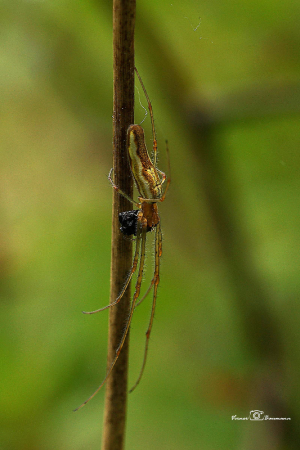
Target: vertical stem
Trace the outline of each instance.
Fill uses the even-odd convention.
[[[115,184],[131,197],[133,189],[132,180],[127,153],[126,143],[127,129],[130,124],[134,123],[134,35],[136,0],[113,0],[113,74],[114,78],[113,91],[113,156],[114,178]],[[124,346],[117,362],[107,382],[106,386],[102,450],[120,450],[124,449],[126,415],[127,391],[128,354],[129,335],[127,336]],[[132,204],[113,190],[112,232],[111,275],[111,303],[116,299],[123,285],[132,263],[132,246],[131,241],[125,239],[119,229],[118,213],[124,211],[132,209]],[[129,311],[130,303],[130,287],[128,287],[120,303],[110,310],[109,326],[108,358],[107,363],[109,368],[114,358],[116,350],[119,344]]]

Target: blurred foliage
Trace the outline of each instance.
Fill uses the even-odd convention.
[[[164,141],[167,136],[171,151],[172,185],[166,202],[159,207],[165,240],[157,311],[147,367],[141,385],[128,399],[127,449],[285,449],[296,448],[295,430],[283,429],[282,423],[233,421],[230,416],[246,417],[253,408],[299,421],[300,401],[298,383],[300,365],[299,352],[299,229],[300,103],[299,2],[271,0],[169,2],[137,0],[136,63],[152,101],[158,134],[161,170],[166,170]],[[111,188],[106,178],[112,162],[112,9],[110,2],[29,0],[8,2],[0,3],[1,38],[0,43],[1,139],[0,214],[1,320],[1,419],[0,444],[1,450],[100,449],[104,391],[76,415],[71,411],[91,394],[106,373],[107,313],[85,317],[80,311],[96,309],[109,302]],[[144,335],[150,310],[149,298],[136,310],[131,333],[130,384],[134,383],[142,362]],[[266,348],[260,352],[252,338],[261,334],[266,323]],[[145,100],[136,96],[136,122],[143,120]],[[269,322],[275,323],[271,343],[277,341],[267,355]],[[151,134],[149,116],[144,123],[150,148]],[[145,286],[151,277],[152,256],[150,252]]]

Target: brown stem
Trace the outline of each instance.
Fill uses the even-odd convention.
[[[113,155],[114,181],[117,186],[131,197],[133,188],[131,174],[127,155],[126,142],[126,135],[128,126],[134,123],[134,35],[136,0],[113,0],[113,74],[114,78],[113,93]],[[129,336],[127,336],[124,346],[117,362],[107,382],[106,388],[102,450],[122,450],[124,446],[126,414],[127,391],[128,353]],[[132,204],[113,190],[112,234],[111,281],[111,303],[115,300],[121,290],[132,263],[132,246],[130,241],[125,239],[119,229],[118,213],[124,211],[132,209]],[[130,287],[128,287],[120,303],[110,309],[109,326],[108,358],[107,363],[109,368],[114,358],[116,350],[119,345],[129,311],[130,303]]]

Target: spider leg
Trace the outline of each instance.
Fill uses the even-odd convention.
[[[106,382],[112,371],[118,359],[122,349],[130,327],[136,303],[140,293],[140,289],[142,281],[144,265],[145,257],[146,238],[147,228],[147,221],[141,216],[140,223],[141,229],[139,233],[141,236],[141,253],[139,269],[138,277],[136,282],[135,291],[132,302],[128,319],[119,345],[116,351],[115,357],[113,361],[106,374],[104,379],[100,385],[92,395],[83,403],[77,408],[73,411],[76,411],[83,407],[86,404],[96,395]]]
[[[144,202],[151,203],[155,200],[155,202],[162,202],[165,200],[166,194],[168,190],[169,186],[171,182],[171,176],[170,161],[169,152],[168,141],[166,141],[166,146],[168,170],[169,175],[168,176],[164,193],[163,193],[162,197],[161,197],[157,199],[148,199],[141,197],[139,197],[140,202]],[[158,169],[156,169],[162,176],[161,184],[163,184],[165,182],[166,178],[166,174]]]
[[[148,108],[150,113],[152,127],[153,143],[153,149],[154,159],[153,164],[156,169],[157,153],[157,144],[155,128],[154,122],[152,105],[147,92],[144,85],[139,73],[136,67],[135,66],[135,71],[138,77],[139,81],[141,85],[148,104]]]
[[[149,287],[144,295],[140,301],[139,299],[139,301],[136,305],[136,307],[138,307],[148,295],[151,290],[154,283],[154,277],[151,282]]]
[[[147,297],[151,290],[154,284],[155,280],[155,274],[151,281],[150,285],[147,290],[143,297],[142,297],[136,305],[137,308],[144,300]],[[162,247],[161,242],[162,240],[160,238],[159,249],[159,256],[161,256],[162,252]],[[161,229],[160,231],[160,237],[161,235]]]
[[[171,180],[171,174],[170,159],[168,142],[166,139],[166,152],[167,156],[168,174],[169,174],[167,180],[165,189],[164,193],[160,199],[158,200],[161,202],[165,200],[166,194],[170,184]],[[165,181],[166,175],[163,179],[162,183]],[[163,175],[165,175],[164,173]]]
[[[139,256],[140,243],[141,241],[142,232],[137,232],[136,245],[135,252],[134,256],[133,263],[126,281],[120,293],[115,301],[99,309],[92,311],[83,311],[84,314],[94,314],[109,308],[116,305],[122,298],[132,278],[132,277],[136,270],[138,262]],[[142,220],[138,216],[138,221]],[[141,211],[138,215],[142,215]]]
[[[162,177],[161,184],[163,184],[165,182],[166,178],[166,174],[162,171],[157,168],[156,167],[157,172],[158,172],[160,173]]]
[[[112,179],[111,175],[113,171],[113,169],[112,167],[109,173],[108,178],[113,188],[121,195],[133,204],[138,208],[140,209],[140,205],[139,203],[132,199],[117,186],[114,183]]]
[[[146,339],[143,362],[140,373],[136,382],[134,386],[130,389],[130,393],[137,387],[142,377],[145,367],[147,358],[149,342],[151,332],[154,318],[156,304],[157,294],[157,290],[159,282],[159,274],[160,258],[162,254],[162,236],[160,227],[160,223],[158,223],[156,228],[155,245],[155,270],[153,280],[154,288],[152,306],[151,314],[149,323],[148,328],[146,334]],[[152,281],[151,284],[152,287]]]

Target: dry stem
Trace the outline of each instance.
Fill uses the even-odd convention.
[[[114,178],[115,183],[132,198],[132,179],[127,155],[126,142],[126,134],[128,126],[134,122],[134,37],[135,15],[135,0],[113,0],[113,32],[114,82],[113,146],[113,156]],[[126,415],[127,389],[128,354],[129,335],[127,337],[119,358],[107,382],[106,389],[102,450],[122,450],[124,446]],[[132,204],[113,190],[112,236],[111,283],[111,303],[115,300],[121,290],[132,263],[132,246],[130,241],[125,239],[119,229],[118,213],[124,211],[132,209]],[[110,367],[115,355],[116,350],[119,344],[128,314],[130,303],[130,287],[125,292],[121,302],[110,310],[108,354],[107,367]]]

